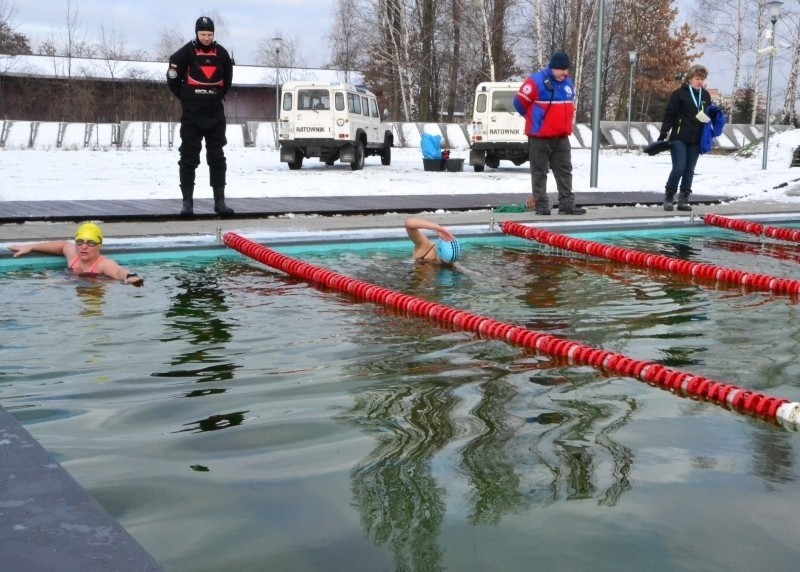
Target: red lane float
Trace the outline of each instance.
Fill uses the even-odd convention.
[[[292,258],[244,238],[229,231],[222,236],[226,245],[255,260],[297,278],[348,294],[358,299],[386,306],[424,318],[450,324],[460,329],[569,360],[574,364],[587,365],[613,373],[632,378],[683,394],[707,400],[767,420],[779,423],[790,430],[800,430],[800,404],[672,369],[655,363],[637,360],[609,351],[601,350],[542,333],[417,298],[342,275]]]
[[[800,292],[800,280],[787,279],[695,262],[655,254],[651,254],[594,242],[527,226],[514,222],[506,221],[499,226],[504,233],[570,251],[611,260],[705,279],[739,284],[755,290],[796,295]]]
[[[793,242],[800,242],[800,230],[782,227],[766,226],[759,223],[738,219],[734,219],[712,214],[706,214],[701,218],[705,224],[745,233]]]

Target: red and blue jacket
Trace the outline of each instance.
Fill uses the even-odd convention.
[[[521,86],[514,99],[514,105],[517,111],[525,117],[525,132],[529,137],[548,138],[566,137],[572,134],[573,128],[575,92],[573,82],[567,75],[563,81],[557,81],[548,67],[531,74]]]

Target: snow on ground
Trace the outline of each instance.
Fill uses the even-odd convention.
[[[518,167],[504,161],[499,169],[488,168],[482,173],[475,173],[466,161],[462,172],[425,172],[419,148],[394,148],[391,166],[381,166],[379,157],[368,157],[363,171],[351,171],[349,165],[338,164],[328,168],[316,159],[307,159],[300,171],[290,171],[274,149],[233,144],[226,148],[228,164],[227,197],[258,197],[455,194],[530,192],[529,164]],[[177,149],[164,148],[92,149],[71,146],[67,149],[0,149],[0,200],[58,200],[179,198]],[[693,192],[756,201],[800,202],[800,168],[791,168],[792,153],[800,144],[800,129],[771,136],[767,170],[762,170],[762,146],[755,146],[750,157],[711,155],[701,156],[696,172]],[[651,157],[637,151],[603,150],[599,153],[597,188],[590,188],[591,149],[573,149],[573,191],[623,192],[628,191],[662,191],[671,165],[668,152]],[[198,169],[196,198],[211,197],[206,166],[203,161]],[[468,159],[468,150],[453,151],[452,157]],[[555,184],[551,175],[548,190],[555,192]]]

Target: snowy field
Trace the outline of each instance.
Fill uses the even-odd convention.
[[[424,172],[419,148],[394,148],[391,166],[381,166],[379,157],[368,157],[363,171],[351,171],[349,165],[338,164],[328,168],[316,159],[307,159],[300,171],[289,171],[276,150],[266,147],[248,147],[233,142],[226,149],[228,164],[227,197],[347,196],[364,195],[371,196],[476,193],[530,193],[529,164],[518,167],[503,161],[499,169],[488,168],[482,173],[476,173],[467,165],[468,149],[453,150],[452,157],[465,158],[464,171],[456,172]],[[67,149],[0,149],[0,170],[3,174],[0,189],[0,200],[31,200],[144,199],[179,198],[177,149],[165,147],[92,149],[71,146]],[[755,201],[800,202],[799,168],[790,166],[794,149],[800,145],[800,129],[771,136],[767,170],[762,170],[762,146],[754,147],[750,157],[710,155],[700,157],[693,186],[694,192]],[[574,191],[622,192],[631,191],[662,191],[670,168],[669,153],[652,157],[633,151],[615,150],[601,151],[599,155],[597,189],[590,188],[591,149],[573,149]],[[211,197],[205,162],[198,169],[196,198]],[[551,177],[548,190],[555,192],[555,184]]]

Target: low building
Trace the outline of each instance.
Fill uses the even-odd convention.
[[[180,105],[166,86],[167,62],[128,61],[56,56],[30,55],[11,56],[0,54],[0,117],[37,121],[94,122],[102,123],[126,121],[177,121],[180,116]],[[276,109],[276,85],[291,80],[345,81],[345,72],[337,70],[235,65],[232,86],[226,98],[226,114],[230,122],[245,123],[249,121],[274,121]]]

